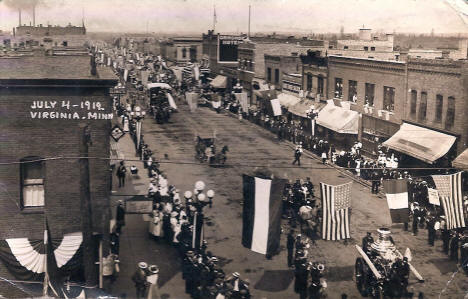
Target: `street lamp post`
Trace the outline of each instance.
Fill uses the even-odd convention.
[[[205,188],[205,183],[202,181],[196,181],[195,186],[194,193],[187,191],[184,194],[186,201],[188,207],[193,207],[193,226],[194,226],[192,238],[192,248],[197,251],[200,251],[204,236],[204,229],[203,231],[204,221],[203,208],[208,205],[211,209],[213,200],[215,193],[213,190],[207,190],[206,195],[202,192]]]
[[[315,129],[316,119],[318,115],[318,111],[313,108],[315,107],[311,107],[311,109],[307,111],[307,116],[310,120],[311,118],[311,124],[312,136],[315,136]]]

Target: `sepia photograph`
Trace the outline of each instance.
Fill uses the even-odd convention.
[[[0,0],[0,298],[161,299],[342,299],[361,298],[468,299],[468,0]]]

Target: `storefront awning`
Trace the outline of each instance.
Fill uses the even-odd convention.
[[[290,112],[298,116],[305,117],[307,117],[307,111],[308,111],[312,108],[315,110],[320,110],[326,104],[320,103],[318,103],[309,99],[303,99],[301,100],[290,107],[288,108],[289,112]]]
[[[226,88],[227,84],[227,79],[226,77],[221,75],[217,75],[210,83],[211,86],[215,88]]]
[[[447,153],[454,143],[457,137],[446,134],[411,124],[405,123],[401,125],[400,130],[389,139],[383,143],[383,145],[428,163],[432,163]]]
[[[300,102],[300,98],[290,94],[283,93],[279,93],[277,96],[278,100],[279,99],[281,106],[288,108]]]
[[[329,103],[320,111],[316,120],[317,124],[339,133],[346,134],[358,134],[358,124],[359,114],[355,111],[342,108],[331,103]]]
[[[460,169],[468,170],[468,149],[466,149],[454,160],[452,162],[452,167],[454,167]]]

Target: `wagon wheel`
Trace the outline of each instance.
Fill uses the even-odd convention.
[[[365,261],[361,258],[357,258],[355,264],[355,275],[356,283],[358,290],[363,297],[366,297],[368,293],[367,278],[368,273],[365,271],[367,267],[365,265]]]

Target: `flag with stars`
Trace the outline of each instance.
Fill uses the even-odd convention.
[[[448,175],[434,175],[432,176],[435,183],[446,218],[448,230],[449,229],[461,228],[466,226],[465,221],[465,217],[463,207],[462,182],[462,171],[454,174]]]
[[[350,238],[350,220],[351,198],[351,182],[344,184],[335,186],[322,183],[320,183],[321,190],[322,206],[322,239],[329,240],[341,240]]]

